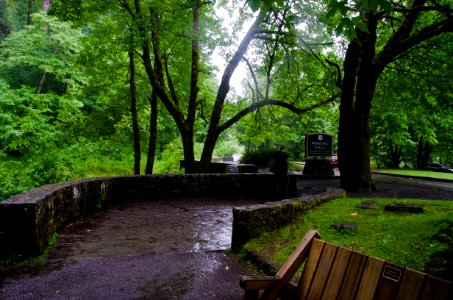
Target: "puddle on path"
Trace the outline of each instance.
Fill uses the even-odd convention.
[[[139,255],[160,252],[190,252],[216,250],[222,250],[230,247],[232,230],[232,208],[236,206],[249,205],[257,202],[256,200],[244,199],[225,199],[195,198],[133,203],[105,210],[94,214],[84,219],[70,224],[63,230],[59,234],[57,247],[51,251],[50,256],[55,259],[61,258],[75,260],[81,257],[105,257]]]

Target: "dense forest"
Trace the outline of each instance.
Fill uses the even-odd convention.
[[[212,158],[273,150],[279,143],[285,143],[292,160],[304,160],[304,135],[311,132],[326,132],[335,136],[344,189],[372,189],[371,167],[423,167],[432,161],[453,165],[453,6],[450,0],[370,0],[366,1],[256,0],[85,0],[0,0],[0,200],[36,186],[79,178],[111,175],[204,172]],[[180,160],[185,160],[185,169],[180,169]]]

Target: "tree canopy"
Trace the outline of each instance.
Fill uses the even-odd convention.
[[[285,142],[295,159],[303,159],[304,134],[321,130],[336,135],[343,187],[349,190],[372,189],[371,166],[423,166],[431,160],[452,164],[452,60],[452,5],[448,0],[432,1],[424,0],[396,1],[382,0],[362,1],[226,0],[210,2],[198,0],[133,0],[91,1],[69,0],[37,1],[0,1],[0,71],[1,107],[0,152],[5,168],[10,164],[37,162],[53,155],[53,170],[37,171],[25,168],[24,172],[48,178],[27,186],[87,175],[82,170],[88,161],[90,165],[126,165],[129,173],[179,172],[179,161],[184,160],[185,172],[206,172],[213,157],[262,148],[271,148]],[[231,85],[237,77],[243,78],[241,90]],[[11,191],[15,178],[4,179]],[[0,169],[0,174],[7,174],[6,169]]]

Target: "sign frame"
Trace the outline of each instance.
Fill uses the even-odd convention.
[[[331,157],[333,154],[333,136],[329,134],[320,132],[310,133],[305,135],[305,155],[306,159],[325,158]]]

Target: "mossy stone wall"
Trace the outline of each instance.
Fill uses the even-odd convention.
[[[346,196],[346,192],[339,188],[327,188],[325,193],[284,200],[280,201],[268,202],[264,204],[253,205],[235,208],[233,210],[233,227],[232,248],[238,250],[249,240],[267,231],[271,231],[279,228],[292,222],[299,216],[308,210],[320,204],[333,199]]]
[[[274,176],[270,174],[193,174],[189,175],[154,175],[132,176],[87,179],[64,183],[44,186],[30,190],[0,203],[0,257],[16,256],[25,257],[40,254],[47,246],[49,238],[60,228],[73,220],[93,211],[118,204],[139,201],[152,201],[158,199],[171,199],[183,197],[214,197],[218,196],[227,197],[245,197],[267,199],[274,193]],[[290,182],[295,185],[295,179]]]

